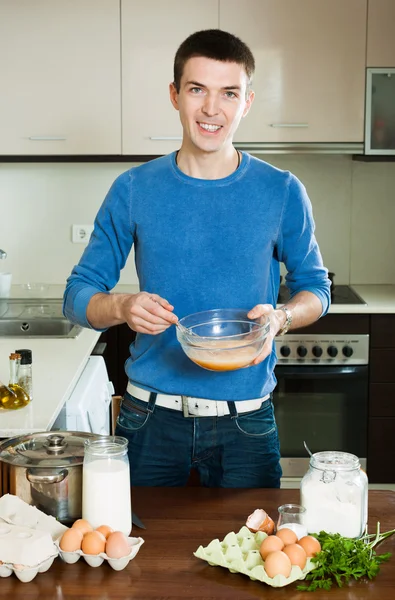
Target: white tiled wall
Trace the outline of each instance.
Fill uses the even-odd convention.
[[[13,283],[36,282],[63,283],[78,260],[84,246],[71,243],[71,224],[91,224],[109,187],[117,175],[130,167],[128,163],[0,163],[0,247],[8,251],[8,258],[0,268],[13,272]],[[311,198],[317,227],[316,232],[326,266],[336,273],[336,283],[395,283],[395,163],[375,163],[353,162],[350,156],[330,155],[261,155],[263,159],[281,168],[290,170],[303,181]],[[122,283],[137,283],[132,255],[120,278]]]

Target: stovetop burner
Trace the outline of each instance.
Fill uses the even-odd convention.
[[[331,289],[331,301],[333,304],[362,305],[360,304],[366,305],[366,302],[353,290],[351,286],[347,285],[334,285]],[[283,304],[289,300],[289,292],[286,286],[282,285],[280,287],[277,303],[279,304]]]

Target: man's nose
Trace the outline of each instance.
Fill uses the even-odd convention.
[[[202,110],[206,115],[211,116],[218,114],[219,110],[219,100],[217,96],[212,94],[206,94],[205,99]]]

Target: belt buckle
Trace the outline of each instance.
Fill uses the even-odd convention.
[[[188,400],[188,396],[182,395],[181,396],[182,404],[183,416],[186,417],[194,417],[195,415],[190,414],[189,409]]]

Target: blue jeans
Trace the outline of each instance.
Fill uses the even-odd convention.
[[[142,401],[131,396],[126,392],[122,401],[115,434],[126,437],[129,442],[128,449],[131,473],[131,483],[135,486],[183,486],[187,484],[191,469],[198,470],[201,485],[208,487],[247,488],[280,488],[281,467],[279,463],[280,455],[278,436],[273,407],[271,399],[265,401],[260,409],[238,415],[234,408],[235,416],[227,415],[219,417],[184,417],[182,412],[154,405],[156,394],[151,394],[149,403]]]

